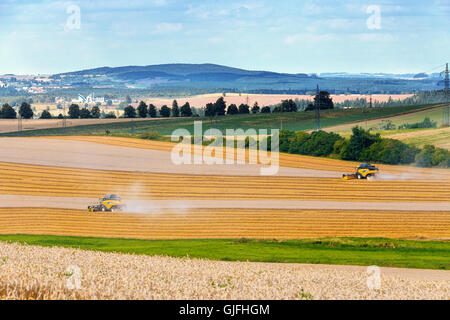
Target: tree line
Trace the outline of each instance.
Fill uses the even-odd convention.
[[[280,104],[273,106],[266,106],[260,107],[256,101],[251,108],[248,104],[243,103],[238,106],[234,104],[227,105],[223,97],[219,97],[215,103],[209,103],[203,108],[205,116],[212,118],[218,116],[245,114],[263,114],[285,112],[295,112],[299,111],[298,102],[291,99],[283,100]],[[164,104],[159,110],[152,104],[148,105],[142,100],[136,108],[131,105],[131,98],[127,95],[126,103],[129,105],[123,108],[123,118],[155,118],[159,116],[164,118],[173,117],[185,117],[200,116],[188,102],[179,107],[177,100],[174,100],[171,108]],[[100,110],[98,104],[90,109],[86,106],[82,108],[77,104],[70,104],[68,112],[69,119],[106,118],[117,118],[116,114],[113,112],[106,113]],[[308,102],[305,111],[315,110],[317,105],[321,109],[333,109],[334,105],[329,93],[325,91],[321,91],[314,99],[314,103]],[[17,116],[16,111],[8,104],[4,104],[0,112],[0,118],[15,119]],[[19,109],[19,113],[21,117],[26,119],[34,117],[34,113],[28,102],[23,102]],[[39,119],[49,119],[53,117],[48,110],[43,110]],[[58,118],[63,118],[63,115],[59,113]]]
[[[16,119],[17,117],[17,113],[13,107],[12,107],[7,103],[3,104],[3,105],[0,110],[0,118],[3,119]],[[25,119],[29,119],[33,118],[34,114],[34,112],[31,107],[31,105],[27,102],[22,102],[22,103],[19,108],[18,112],[21,118]]]
[[[450,168],[450,151],[445,149],[435,147],[431,145],[426,145],[421,149],[404,143],[398,140],[383,138],[378,134],[373,134],[360,127],[353,127],[351,137],[346,139],[338,134],[321,131],[317,131],[310,134],[303,131],[299,131],[295,132],[287,130],[280,131],[279,140],[279,150],[282,152],[297,154],[338,158],[338,159],[355,161],[366,161],[389,164],[415,164],[420,167],[439,167]],[[269,140],[266,145],[271,145]]]

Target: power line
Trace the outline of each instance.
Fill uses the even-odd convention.
[[[421,72],[424,73],[430,73],[432,71],[436,71],[440,69],[445,66],[445,64],[441,64],[441,65],[434,67],[426,71]]]
[[[444,76],[445,75],[444,83],[445,87],[445,91],[446,105],[444,108],[443,115],[442,127],[449,127],[450,125],[450,114],[449,95],[449,76],[448,63],[446,64],[446,68],[442,73],[441,71],[441,76],[443,72]]]
[[[22,118],[20,112],[18,115],[18,132],[21,133],[22,131]]]
[[[320,115],[320,93],[318,84],[317,83],[316,96],[316,102],[315,100],[316,108],[316,131],[320,131],[321,130]]]

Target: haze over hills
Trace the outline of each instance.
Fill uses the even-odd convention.
[[[332,93],[388,93],[392,94],[401,93],[413,93],[417,91],[432,90],[439,90],[439,74],[414,73],[404,74],[380,73],[352,73],[340,72],[315,74],[297,73],[280,73],[262,70],[258,71],[236,68],[214,64],[190,64],[177,63],[171,64],[140,66],[102,67],[63,73],[47,76],[20,76],[8,75],[0,76],[0,93],[15,95],[14,88],[20,92],[24,88],[42,87],[33,93],[44,92],[51,92],[57,94],[74,90],[88,94],[94,91],[99,94],[130,90],[159,91],[176,90],[193,93],[230,91],[228,92],[271,93],[296,93],[301,94],[314,92],[317,86]]]
[[[308,74],[302,73],[293,74],[264,71],[254,71],[213,64],[178,64],[169,64],[141,66],[106,67],[63,73],[52,76],[53,79],[60,79],[67,83],[80,86],[102,86],[123,87],[144,89],[165,87],[202,88],[206,89],[217,88],[244,90],[272,90],[276,91],[283,90],[305,91],[312,90],[318,85],[331,91],[338,91],[407,92],[416,90],[435,89],[438,79],[431,75],[423,75],[419,77],[414,74],[395,74],[381,73],[373,74],[363,73],[359,74],[337,73]]]

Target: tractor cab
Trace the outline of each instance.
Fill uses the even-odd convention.
[[[103,198],[102,200],[101,198],[101,202],[109,200],[121,201],[121,198],[118,196],[114,194],[106,194]]]
[[[378,172],[380,170],[376,167],[368,163],[362,163],[356,170],[356,175],[358,179],[367,179],[367,178],[375,176]]]

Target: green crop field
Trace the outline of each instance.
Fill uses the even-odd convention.
[[[329,264],[352,265],[375,265],[389,267],[399,267],[450,270],[450,241],[428,241],[398,240],[379,238],[337,238],[278,241],[240,239],[208,240],[144,240],[97,238],[33,235],[0,235],[0,241],[26,243],[30,245],[68,247],[102,251],[151,255],[165,255],[175,257],[182,257],[201,258],[226,261],[250,261],[259,262]]]

